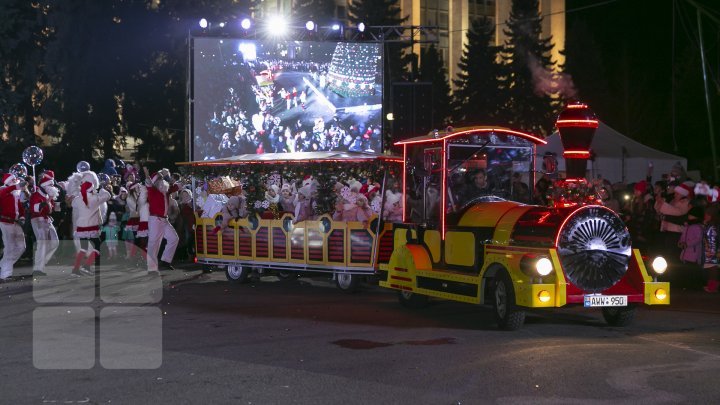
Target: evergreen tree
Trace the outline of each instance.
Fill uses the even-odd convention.
[[[506,125],[540,135],[549,135],[554,125],[554,119],[561,102],[556,86],[556,78],[553,72],[555,62],[551,60],[550,52],[553,47],[551,37],[541,38],[542,18],[539,11],[538,0],[513,0],[510,15],[505,32],[508,38],[502,51],[503,71],[501,78],[501,90],[504,94],[503,119]]]
[[[471,27],[467,34],[467,42],[460,59],[458,66],[460,71],[454,81],[456,88],[453,99],[453,121],[455,125],[465,125],[497,123],[498,113],[501,106],[500,102],[498,77],[500,73],[497,57],[499,48],[491,44],[493,37],[494,26],[487,18],[473,20]]]
[[[297,24],[303,24],[309,20],[320,26],[329,26],[335,18],[335,0],[297,0],[294,4],[292,11],[292,16]]]
[[[48,46],[45,56],[45,71],[53,89],[52,100],[44,110],[44,116],[56,124],[53,129],[62,137],[53,154],[57,156],[59,165],[72,168],[78,160],[100,160],[117,156],[117,151],[124,141],[124,132],[121,113],[123,95],[129,79],[137,69],[141,59],[136,45],[143,42],[139,28],[129,23],[132,11],[145,13],[145,5],[117,0],[102,2],[87,0],[68,0],[55,4],[48,15],[55,34]],[[61,152],[71,150],[71,154]]]
[[[0,164],[4,169],[9,165],[20,161],[21,151],[26,147],[37,143],[35,135],[35,124],[45,97],[46,84],[40,70],[45,45],[51,32],[47,28],[45,19],[46,3],[42,2],[29,2],[25,0],[11,0],[0,3],[0,13],[3,17],[3,22],[0,26],[0,138]]]
[[[421,58],[420,81],[428,82],[432,82],[433,98],[433,108],[434,114],[433,121],[435,126],[445,126],[450,122],[451,110],[451,105],[450,88],[444,61],[433,43],[431,46],[421,51]]]

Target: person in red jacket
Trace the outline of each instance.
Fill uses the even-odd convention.
[[[37,242],[34,258],[33,271],[33,276],[45,276],[44,270],[46,265],[55,252],[59,245],[58,236],[51,215],[54,209],[56,200],[59,194],[59,190],[54,185],[55,180],[53,171],[47,169],[42,176],[35,191],[30,198],[31,225]]]
[[[21,193],[27,193],[26,184],[23,180],[19,179],[10,173],[5,173],[2,178],[2,185],[0,188],[0,229],[4,246],[3,256],[0,262],[0,283],[8,282],[13,273],[14,264],[22,255],[26,249],[25,236],[20,222],[24,217],[24,210],[20,198]]]
[[[146,174],[147,200],[149,205],[148,236],[147,250],[148,272],[157,272],[159,268],[166,270],[173,270],[172,261],[179,242],[179,238],[175,229],[168,219],[169,199],[170,194],[178,191],[179,187],[170,176],[169,170],[163,169],[151,175],[147,175],[147,168],[145,168]],[[161,243],[164,238],[167,241],[159,264],[157,258]]]

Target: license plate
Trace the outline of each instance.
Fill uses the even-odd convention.
[[[606,295],[584,295],[584,307],[618,307],[627,306],[627,296],[622,296],[616,295],[612,296]]]

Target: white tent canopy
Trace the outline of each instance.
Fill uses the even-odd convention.
[[[595,156],[594,161],[588,161],[587,167],[588,171],[587,178],[594,178],[601,176],[613,183],[619,182],[632,183],[645,179],[649,163],[653,162],[653,181],[659,180],[662,174],[669,173],[674,165],[679,162],[683,168],[687,168],[687,159],[682,157],[657,150],[629,138],[600,121],[590,148]],[[558,161],[558,171],[563,172],[565,168],[565,163],[562,157],[563,148],[559,134],[557,132],[546,138],[547,144],[537,146],[536,170],[542,170],[542,157],[547,152],[555,153]]]

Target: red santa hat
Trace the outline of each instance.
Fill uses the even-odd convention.
[[[5,173],[2,178],[4,186],[12,186],[17,184],[18,180],[13,174],[9,173]]]
[[[44,187],[51,186],[54,184],[55,176],[53,171],[52,170],[48,170],[43,173],[43,174],[39,182],[40,187]]]
[[[634,189],[636,191],[638,191],[643,194],[647,191],[647,183],[645,180],[641,180],[635,184]]]
[[[96,173],[92,171],[81,172],[81,179],[83,183],[87,182],[91,184],[94,188],[98,188],[100,184],[99,181],[98,177]]]
[[[151,174],[151,178],[150,179],[153,184],[162,178],[162,174],[159,172],[155,172]]]
[[[88,192],[94,188],[92,183],[90,182],[83,182],[81,186],[81,193],[83,200],[86,205],[88,205],[88,200],[87,196]]]
[[[692,198],[694,195],[694,183],[691,181],[685,181],[679,185],[674,188],[674,192],[679,194],[685,197]]]
[[[720,196],[720,190],[717,186],[710,189],[710,193],[707,197],[709,202],[714,203],[718,201],[718,197]]]

